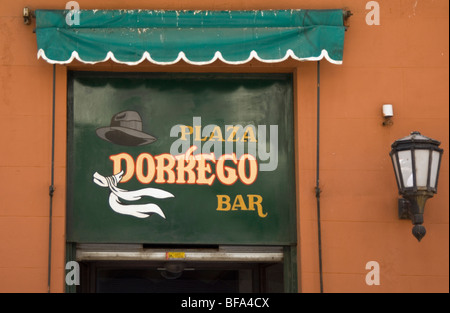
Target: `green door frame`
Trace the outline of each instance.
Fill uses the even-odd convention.
[[[297,265],[297,222],[295,206],[294,209],[289,212],[291,222],[289,226],[289,231],[291,234],[291,238],[295,238],[293,242],[289,245],[283,245],[284,282],[284,291],[287,293],[294,293],[298,292]],[[72,168],[73,160],[71,159],[73,135],[73,94],[70,89],[71,80],[73,79],[72,72],[68,71],[68,97],[67,101],[68,109],[68,137],[67,170],[67,208],[69,208],[72,204],[73,199],[70,175],[72,175]],[[70,261],[76,261],[76,243],[72,242],[66,242],[66,264]],[[76,292],[76,286],[70,286],[66,284],[66,292]],[[71,216],[66,214],[66,224],[69,224]],[[95,76],[98,72],[90,72]],[[217,77],[225,74],[217,73]],[[111,72],[111,74],[117,75],[118,73]],[[69,269],[66,269],[66,274],[68,273]],[[247,74],[238,74],[244,76]]]

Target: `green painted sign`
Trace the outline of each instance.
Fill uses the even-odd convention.
[[[295,227],[295,196],[292,76],[287,74],[167,74],[71,72],[69,79],[68,201],[67,224],[67,238],[69,242],[94,243],[223,244],[288,245],[296,242]]]

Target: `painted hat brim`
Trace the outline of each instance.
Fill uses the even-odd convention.
[[[97,135],[101,138],[112,143],[125,146],[139,146],[149,144],[158,140],[153,136],[149,134],[136,130],[124,127],[103,127],[96,130]]]

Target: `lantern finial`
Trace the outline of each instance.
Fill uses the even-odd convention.
[[[422,225],[414,225],[413,230],[412,228],[412,233],[416,239],[420,242],[423,237],[425,236],[426,232],[426,230],[424,226]]]

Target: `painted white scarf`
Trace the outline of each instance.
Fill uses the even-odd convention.
[[[93,182],[102,187],[109,187],[110,191],[109,204],[114,211],[121,214],[131,215],[140,218],[145,218],[150,216],[153,214],[157,214],[164,218],[166,218],[163,212],[159,206],[153,203],[141,204],[125,204],[120,201],[120,199],[128,201],[136,201],[145,196],[162,199],[174,197],[174,195],[166,191],[155,188],[146,188],[133,191],[124,190],[117,187],[118,183],[121,181],[123,174],[123,170],[119,173],[112,176],[105,177],[96,172],[93,175]]]

